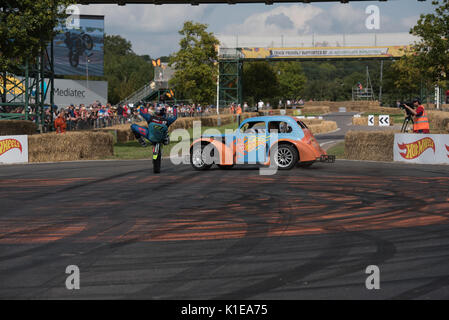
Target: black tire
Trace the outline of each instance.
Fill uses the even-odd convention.
[[[71,54],[69,57],[70,62],[69,60],[71,66],[76,67],[78,66],[79,62],[79,55],[77,54]]]
[[[231,165],[217,165],[218,167],[219,168],[223,170],[228,170],[232,169],[234,165],[233,164]]]
[[[204,161],[203,156],[204,158],[203,152],[204,148],[208,145],[206,144],[201,144],[201,148],[197,148],[195,147],[196,145],[191,148],[190,153],[190,162],[192,166],[195,170],[201,171],[205,170],[210,169],[213,164],[212,162],[208,164]],[[202,153],[200,154],[196,154],[200,152]],[[212,150],[215,151],[215,148]],[[213,156],[215,155],[210,155]]]
[[[161,147],[159,147],[159,150],[158,155],[156,159],[153,159],[153,172],[156,173],[160,173],[161,167]]]
[[[277,151],[274,147],[270,153],[270,162],[275,164],[279,170],[290,170],[298,163],[299,157],[297,150],[293,145],[289,144],[281,144],[277,146]]]

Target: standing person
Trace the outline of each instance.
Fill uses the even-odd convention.
[[[59,113],[58,117],[54,120],[54,124],[56,132],[57,133],[65,133],[67,126],[66,120],[65,117],[65,113],[63,109],[59,112]]]
[[[79,106],[76,106],[73,113],[74,114],[74,118],[72,118],[73,130],[78,130],[79,123],[80,119],[80,110]]]
[[[117,108],[117,117],[120,124],[123,124],[123,107],[120,103]]]
[[[416,133],[430,133],[430,127],[427,112],[424,107],[421,103],[419,98],[415,98],[413,101],[413,104],[416,109],[411,108],[405,104],[403,105],[414,115],[414,119],[413,132]]]
[[[263,110],[264,106],[264,102],[261,100],[260,99],[257,105],[258,109],[259,112],[259,110]]]
[[[242,115],[242,109],[240,104],[239,103],[236,109],[236,114],[240,115],[241,113]]]

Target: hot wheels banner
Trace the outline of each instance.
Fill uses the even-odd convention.
[[[21,163],[28,162],[28,135],[20,135],[18,136],[0,136],[0,164],[5,163]]]
[[[418,163],[437,164],[449,163],[449,134],[395,134],[393,152],[394,161],[398,161]]]

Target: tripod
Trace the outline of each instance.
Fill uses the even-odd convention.
[[[410,122],[413,124],[414,122],[411,115],[407,115],[404,119],[403,124],[401,129],[401,133],[405,133]]]

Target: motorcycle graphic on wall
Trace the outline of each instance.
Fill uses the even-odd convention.
[[[65,37],[64,42],[69,50],[68,56],[69,60],[71,66],[76,68],[79,63],[79,59],[85,52],[93,49],[93,41],[90,35],[83,32],[79,33],[72,33],[68,31],[65,33]],[[89,54],[85,53],[88,57],[92,55],[92,53]]]

